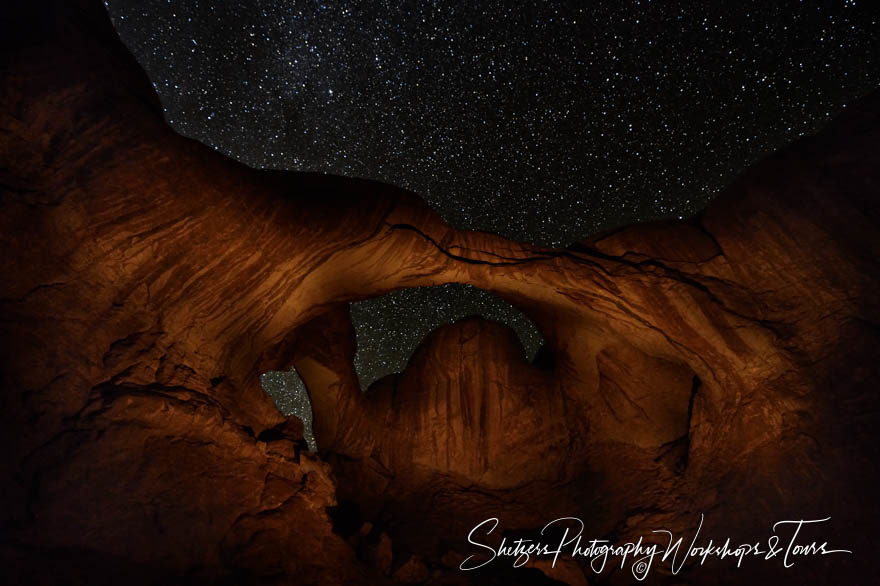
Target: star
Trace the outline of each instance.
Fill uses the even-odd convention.
[[[303,436],[307,443],[309,451],[316,452],[317,447],[312,428],[312,409],[309,395],[303,382],[295,368],[291,368],[289,372],[271,371],[261,375],[261,384],[264,390],[274,401],[279,411],[285,416],[298,418],[302,421],[304,428]]]

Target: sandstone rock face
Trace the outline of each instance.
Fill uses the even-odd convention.
[[[564,467],[565,454],[559,449],[569,442],[566,428],[558,424],[565,411],[560,394],[545,395],[552,382],[551,377],[526,363],[519,341],[508,327],[474,317],[436,330],[422,344],[399,379],[374,394],[376,399],[389,405],[384,428],[393,431],[376,438],[382,464],[399,477],[422,470],[468,479],[486,488],[510,488],[535,480],[554,480]],[[381,391],[392,391],[386,400]]]
[[[505,568],[474,574],[458,572],[470,527],[493,515],[510,531],[534,531],[559,516],[580,516],[589,536],[621,542],[661,528],[689,536],[705,514],[702,534],[744,542],[766,537],[777,520],[833,518],[823,531],[809,536],[855,553],[802,559],[797,564],[708,562],[676,577],[654,572],[648,583],[863,583],[874,574],[871,537],[877,521],[878,338],[880,95],[868,96],[827,128],[753,167],[696,219],[628,227],[556,251],[451,228],[412,193],[372,182],[319,175],[254,171],[175,134],[165,123],[149,82],[116,37],[99,2],[76,1],[17,7],[3,25],[4,56],[0,97],[0,322],[2,326],[2,561],[15,582],[163,582],[333,584],[400,582],[500,584],[592,581],[596,576],[583,564]],[[362,395],[351,363],[356,346],[346,303],[401,288],[451,282],[470,283],[501,295],[533,318],[548,344],[534,365],[526,361],[513,333],[477,317],[443,327],[428,336],[403,373],[383,379]],[[260,387],[259,374],[294,366],[304,377],[312,402],[319,457],[302,454],[301,427],[282,418]],[[630,583],[626,570],[604,573],[604,583]]]

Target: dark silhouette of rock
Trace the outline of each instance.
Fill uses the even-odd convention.
[[[580,516],[590,537],[624,541],[662,529],[690,537],[706,514],[700,535],[739,543],[767,539],[776,520],[832,518],[803,542],[822,541],[854,553],[804,558],[788,569],[776,560],[710,561],[674,578],[655,570],[647,583],[864,583],[874,572],[872,535],[876,524],[878,327],[880,93],[853,105],[816,136],[805,138],[750,169],[695,219],[625,227],[555,251],[450,227],[411,192],[373,182],[314,174],[255,171],[176,134],[166,125],[150,83],[117,38],[99,2],[81,1],[16,4],[3,22],[0,106],[0,296],[2,403],[2,559],[11,582],[380,584],[390,575],[431,584],[590,582],[597,576],[578,560],[548,570],[543,560],[515,571],[505,559],[484,572],[464,573],[455,568],[468,556],[467,531],[481,520],[496,515],[507,535],[533,534],[557,516]],[[548,342],[538,363],[529,364],[512,331],[475,317],[442,327],[427,337],[405,370],[360,393],[352,363],[356,344],[346,303],[400,288],[462,281],[495,292],[526,312]],[[281,416],[260,387],[259,373],[296,365],[311,394],[319,457],[304,454],[300,425]],[[605,583],[630,583],[628,569],[603,573]],[[386,536],[381,548],[356,545],[373,534]]]

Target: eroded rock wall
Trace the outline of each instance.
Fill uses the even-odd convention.
[[[749,540],[782,518],[834,518],[825,538],[865,553],[875,521],[878,346],[878,160],[880,96],[868,96],[815,136],[804,139],[748,171],[698,218],[624,228],[554,251],[486,234],[453,230],[414,194],[373,182],[310,174],[255,171],[176,134],[165,123],[149,82],[116,37],[99,2],[78,1],[19,6],[4,23],[0,134],[2,385],[3,556],[9,567],[42,583],[64,572],[80,572],[88,581],[128,579],[300,583],[378,583],[390,574],[429,580],[490,583],[455,571],[469,526],[494,514],[515,530],[535,529],[556,516],[580,515],[592,536],[623,539],[662,528],[691,532],[706,513],[705,532]],[[403,373],[383,379],[362,395],[352,365],[354,337],[345,303],[401,288],[451,282],[471,283],[508,299],[535,321],[548,343],[537,364],[528,364],[511,331],[475,318],[443,327],[428,337]],[[687,578],[697,584],[775,579],[835,583],[868,575],[870,555],[814,559],[791,570],[759,563],[732,574],[725,563],[695,570]],[[286,422],[260,388],[259,373],[296,364],[314,404],[319,458],[302,454],[296,422]],[[369,547],[341,529],[326,508],[343,501],[386,532]],[[575,564],[552,574],[573,584],[589,573]],[[605,577],[627,583],[625,572]]]

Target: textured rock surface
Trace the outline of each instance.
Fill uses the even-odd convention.
[[[119,42],[98,2],[66,2],[19,8],[3,24],[4,57],[0,98],[0,242],[2,350],[2,560],[17,581],[164,581],[172,576],[210,582],[379,583],[387,576],[438,583],[541,583],[541,564],[509,574],[470,576],[455,571],[469,527],[494,514],[510,529],[531,530],[562,514],[583,517],[589,536],[620,540],[659,528],[692,532],[705,512],[704,534],[750,540],[765,537],[776,520],[833,517],[820,539],[854,550],[854,555],[810,558],[788,571],[773,563],[710,563],[687,574],[690,583],[862,582],[872,569],[872,535],[877,522],[878,312],[880,96],[867,97],[827,128],[749,170],[697,219],[624,228],[557,251],[451,229],[413,194],[377,183],[318,175],[253,171],[170,131],[145,76]],[[500,325],[473,318],[440,328],[426,339],[402,374],[381,380],[362,396],[352,365],[354,337],[346,303],[399,288],[462,281],[496,292],[533,318],[549,344],[535,364],[526,363],[514,335]],[[301,454],[300,427],[283,419],[260,388],[259,374],[295,364],[312,397],[320,460]],[[578,568],[569,564],[546,573],[579,584]],[[364,519],[377,523],[362,536],[354,534]],[[604,579],[628,584],[625,572]]]

